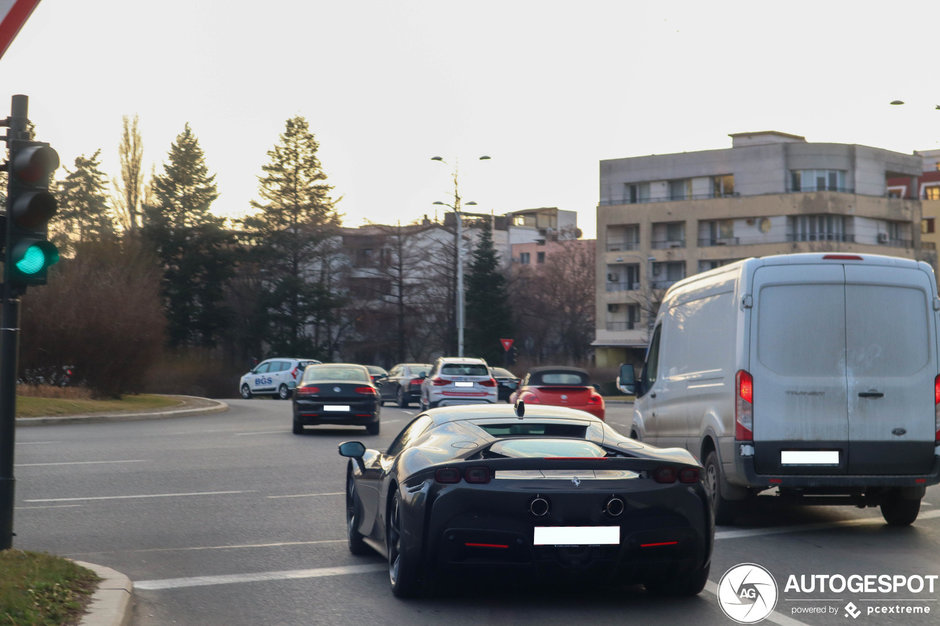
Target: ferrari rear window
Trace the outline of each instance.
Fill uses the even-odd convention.
[[[492,424],[478,425],[489,434],[497,437],[520,436],[539,436],[585,438],[587,429],[586,425],[568,424],[538,423],[512,423],[508,424]]]
[[[512,458],[540,458],[563,457],[590,458],[604,458],[607,453],[603,448],[589,441],[570,439],[561,439],[522,438],[499,441],[493,444],[489,450],[491,454]]]

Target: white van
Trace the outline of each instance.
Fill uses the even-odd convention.
[[[618,384],[625,393],[636,393],[631,436],[655,445],[685,447],[702,461],[717,523],[730,523],[744,500],[764,490],[777,488],[780,495],[806,503],[879,506],[888,524],[906,525],[915,521],[926,486],[940,482],[940,379],[938,375],[938,295],[933,270],[923,262],[885,256],[829,253],[784,255],[744,260],[679,281],[666,292],[655,323],[643,371],[636,380],[633,365],[622,365]]]

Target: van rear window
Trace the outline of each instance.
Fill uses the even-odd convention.
[[[779,374],[801,376],[844,376],[845,335],[844,286],[839,284],[768,285],[760,290],[757,329],[757,351],[760,362],[769,369]]]

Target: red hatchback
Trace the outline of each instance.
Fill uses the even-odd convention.
[[[531,369],[524,378],[519,388],[509,398],[511,404],[521,399],[526,403],[543,404],[561,406],[585,411],[603,420],[605,416],[605,404],[603,398],[589,382],[589,374],[583,369],[561,366],[546,366]]]

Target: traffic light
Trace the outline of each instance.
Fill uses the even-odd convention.
[[[59,261],[59,251],[48,239],[48,222],[56,212],[57,202],[49,190],[51,175],[59,164],[58,154],[46,143],[11,139],[8,166],[8,181],[4,281],[10,286],[13,293],[22,293],[29,286],[46,284],[48,267]]]

